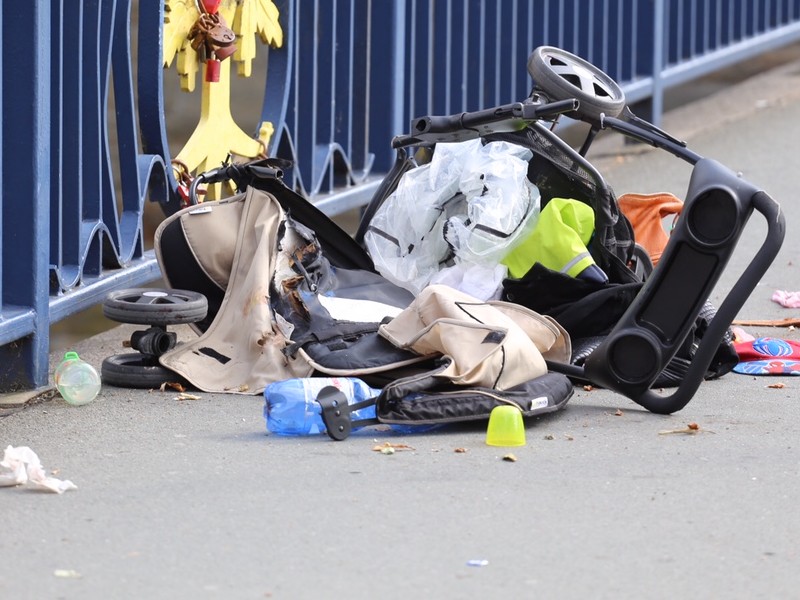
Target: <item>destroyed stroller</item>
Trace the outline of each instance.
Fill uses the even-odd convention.
[[[785,225],[779,206],[768,194],[711,158],[704,158],[672,136],[630,112],[620,87],[599,69],[575,55],[553,47],[539,47],[532,53],[527,66],[535,84],[528,99],[476,112],[414,118],[409,133],[391,140],[397,159],[366,208],[355,236],[348,236],[314,206],[281,183],[281,160],[269,159],[242,165],[227,165],[198,176],[196,185],[231,180],[244,196],[254,189],[267,192],[286,215],[275,226],[279,258],[268,267],[284,274],[272,278],[270,303],[286,343],[272,355],[273,363],[300,353],[306,362],[299,368],[281,371],[282,376],[333,374],[383,376],[374,422],[446,422],[454,406],[446,404],[449,391],[427,386],[432,373],[439,373],[441,356],[412,356],[407,347],[387,358],[387,368],[336,362],[342,358],[363,360],[374,351],[380,320],[369,331],[343,325],[347,319],[334,317],[328,299],[357,291],[352,300],[377,298],[401,311],[415,301],[414,291],[403,290],[381,267],[370,237],[392,242],[398,235],[377,221],[404,180],[427,165],[446,147],[476,140],[481,147],[500,141],[528,151],[526,180],[538,190],[541,211],[565,198],[591,208],[594,228],[585,245],[593,266],[603,275],[592,282],[555,271],[535,262],[522,276],[503,278],[500,301],[545,314],[575,342],[568,356],[543,352],[548,373],[610,389],[627,397],[651,412],[665,414],[681,410],[691,399],[704,379],[724,375],[736,362],[729,338],[733,319],[775,257],[784,239]],[[586,157],[598,132],[607,129],[667,152],[694,166],[681,213],[656,266],[640,245],[610,186]],[[199,207],[191,206],[162,223],[155,244],[164,279],[173,287],[197,291],[208,297],[208,316],[196,329],[203,337],[220,328],[236,329],[236,317],[218,323],[231,293],[228,276],[240,249],[235,228],[228,228],[227,241],[214,249],[217,257],[204,259],[202,247],[211,241],[192,237],[186,223]],[[762,246],[719,308],[707,302],[754,210],[765,218],[768,229]],[[328,432],[334,439],[346,438],[352,424],[346,400],[332,391],[319,395]],[[420,391],[438,396],[442,417],[389,416],[391,403]],[[557,136],[555,125],[562,114],[589,125],[588,135],[578,151]],[[219,360],[202,340],[184,351],[178,360],[160,360],[165,367],[181,372],[181,366],[205,353],[205,360]],[[486,419],[492,404],[479,406],[474,395],[461,409]],[[557,398],[540,407],[544,412],[561,407],[571,392],[560,392]],[[467,218],[459,222],[470,232],[481,227]],[[395,244],[398,258],[410,251],[409,245]],[[323,330],[336,338],[333,344],[321,344]],[[280,255],[288,246],[287,230],[295,232],[290,252]],[[480,399],[505,390],[480,389]],[[211,261],[222,275],[208,276]],[[263,372],[259,384],[277,376]],[[274,342],[261,339],[262,349]],[[538,414],[530,404],[526,414]]]
[[[623,91],[611,78],[589,62],[559,48],[539,47],[530,56],[527,67],[535,83],[531,95],[524,101],[470,113],[415,118],[409,134],[395,138],[392,145],[398,151],[395,166],[365,212],[355,240],[362,242],[378,209],[400,177],[416,164],[411,150],[475,138],[510,141],[533,150],[527,177],[541,190],[543,205],[554,197],[567,195],[589,204],[594,211],[595,231],[587,247],[596,263],[607,273],[610,284],[641,283],[630,303],[618,293],[620,315],[610,312],[616,323],[580,366],[549,363],[551,370],[568,374],[571,378],[615,390],[655,413],[676,413],[689,402],[704,378],[729,371],[737,357],[725,349],[733,319],[779,251],[785,234],[785,222],[779,206],[768,194],[711,158],[705,158],[688,148],[686,144],[637,116],[626,105]],[[630,224],[619,208],[613,191],[586,157],[596,135],[602,130],[610,130],[669,153],[694,166],[681,215],[655,269],[635,241]],[[753,211],[761,213],[769,226],[762,246],[718,310],[709,306],[708,297],[720,277]],[[551,131],[562,114],[590,125],[584,144],[578,152]],[[543,304],[531,298],[559,279],[537,277],[537,292],[525,294],[531,287],[509,279],[503,281],[505,299],[520,302],[524,294],[537,311]],[[665,395],[651,389],[682,348],[687,352],[674,377],[666,377],[678,388]],[[590,305],[579,314],[588,317],[598,305]],[[582,288],[577,286],[571,299],[577,300]]]

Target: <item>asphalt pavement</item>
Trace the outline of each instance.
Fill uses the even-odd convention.
[[[48,471],[78,487],[59,496],[24,487],[0,488],[0,598],[162,599],[235,598],[459,599],[464,598],[800,598],[800,378],[731,375],[703,384],[686,408],[670,416],[653,415],[624,397],[605,390],[578,388],[565,410],[527,422],[527,446],[509,449],[486,446],[484,426],[461,427],[419,435],[400,435],[377,427],[360,431],[342,443],[320,436],[293,438],[266,434],[262,397],[198,393],[196,399],[180,399],[175,391],[138,391],[105,386],[93,404],[74,408],[56,396],[0,412],[0,444],[33,448]],[[797,224],[800,219],[800,58],[667,113],[663,125],[701,154],[716,159],[763,188],[783,206],[788,232],[780,254],[738,315],[738,319],[777,319],[800,316],[770,300],[774,290],[800,290]],[[618,193],[667,191],[685,196],[690,168],[669,154],[604,136],[589,155]],[[763,240],[765,223],[755,214],[711,300],[719,304]],[[123,325],[76,345],[80,354],[98,367],[105,357],[119,353],[135,326]],[[747,326],[749,334],[798,340],[796,329]],[[374,450],[387,442],[403,446],[388,454]]]

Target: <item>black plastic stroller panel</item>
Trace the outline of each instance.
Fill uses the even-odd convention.
[[[652,412],[666,414],[680,410],[689,402],[703,380],[705,372],[725,332],[777,254],[785,235],[785,221],[778,204],[765,193],[712,159],[700,159],[693,170],[684,211],[657,266],[632,304],[606,339],[586,360],[582,376],[590,381],[621,393]],[[695,354],[687,375],[672,394],[665,396],[651,390],[650,386],[675,353],[724,270],[753,210],[762,214],[769,225],[765,241],[743,274],[720,306]]]
[[[528,132],[539,137],[565,155],[603,192],[606,184],[593,166],[584,157],[597,131],[607,128],[654,146],[694,165],[682,215],[660,260],[631,305],[607,337],[586,360],[583,367],[550,362],[547,367],[575,379],[617,391],[652,412],[666,414],[680,410],[692,399],[731,323],[779,251],[785,235],[785,220],[778,204],[764,192],[715,160],[701,157],[676,138],[636,116],[624,104],[624,95],[607,75],[589,63],[562,50],[546,47],[535,50],[528,64],[536,81],[531,95],[526,101],[484,110],[448,116],[430,116],[413,119],[410,134],[396,137],[391,143],[398,153],[396,164],[365,211],[355,241],[362,242],[370,220],[403,173],[413,166],[412,149],[444,142],[454,142],[500,134],[502,140]],[[685,377],[669,396],[657,392],[650,388],[681,346],[727,264],[753,211],[763,214],[769,228],[760,249],[718,309],[697,348]],[[592,125],[582,149],[575,151],[541,122],[554,121],[563,113]],[[602,207],[594,206],[602,225]],[[553,73],[540,77],[552,65]]]

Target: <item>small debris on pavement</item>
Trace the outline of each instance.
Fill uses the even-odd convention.
[[[414,448],[408,445],[404,444],[393,444],[389,442],[384,442],[383,444],[377,445],[372,448],[373,451],[380,452],[384,454],[394,454],[398,450],[414,450]]]
[[[77,486],[68,480],[60,480],[51,476],[47,476],[39,458],[33,450],[26,446],[18,447],[9,446],[5,450],[3,459],[0,463],[0,487],[28,484],[37,489],[61,494],[66,491],[77,489]]]
[[[197,400],[201,399],[201,396],[187,393],[180,393],[179,395],[175,397],[175,400],[183,401],[184,400]]]
[[[595,389],[594,386],[588,384],[583,386],[584,391],[592,391]]]
[[[79,578],[82,576],[77,571],[69,569],[56,569],[53,573],[55,577],[66,578]]]
[[[770,384],[766,386],[767,388],[776,389],[782,389],[786,387],[786,384],[782,383],[778,382],[780,383],[776,383]]]
[[[800,308],[800,292],[794,291],[776,290],[770,299],[786,308]]]
[[[230,388],[225,388],[225,391],[231,391],[244,393],[248,391],[249,389],[249,385],[247,384],[242,384],[238,386]]]
[[[517,457],[512,453],[511,453],[504,455],[502,458],[503,461],[512,462],[517,462]]]
[[[800,326],[800,318],[792,317],[772,320],[737,320],[733,321],[732,325],[749,326],[776,327],[793,327]]]
[[[459,447],[457,448],[455,448],[454,451],[456,453],[467,453],[467,448]]]
[[[546,434],[544,437],[545,440],[554,440],[555,438],[555,436],[551,434]]]
[[[162,392],[167,390],[168,388],[179,392],[185,392],[186,390],[185,386],[178,382],[163,382],[159,388]]]
[[[471,567],[483,567],[488,565],[489,561],[485,559],[471,559],[473,560],[468,560],[466,564]]]
[[[688,424],[686,428],[680,429],[668,430],[660,431],[658,435],[679,434],[687,434],[691,435],[703,432],[708,433],[715,433],[709,430],[701,429],[697,423],[692,422]]]

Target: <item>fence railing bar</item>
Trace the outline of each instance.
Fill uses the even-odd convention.
[[[127,267],[106,273],[99,277],[87,277],[85,285],[72,291],[67,295],[52,298],[50,302],[50,312],[51,322],[57,322],[75,313],[92,307],[103,301],[108,293],[114,290],[129,287],[141,287],[159,279],[161,275],[154,251],[150,250],[144,253],[143,258],[135,260]]]
[[[430,113],[435,111],[434,104],[434,92],[435,88],[434,81],[434,52],[428,52],[428,58],[426,67],[427,79],[426,113]],[[434,7],[435,3],[431,2],[428,7],[427,30],[427,48],[432,49],[435,47],[435,16]]]
[[[664,69],[665,35],[664,37],[665,23],[668,19],[668,15],[665,11],[667,7],[664,0],[655,0],[654,6],[652,71],[653,75],[652,96],[652,121],[658,127],[661,123],[661,116],[663,111],[664,89],[664,82],[661,76]]]
[[[453,79],[452,75],[453,39],[453,29],[452,25],[453,13],[452,0],[446,0],[445,10],[447,16],[445,28],[445,50],[446,54],[445,63],[445,70],[444,101],[445,111],[449,113],[453,112],[452,95],[451,90]]]
[[[470,83],[468,54],[470,38],[469,20],[470,10],[463,10],[463,29],[464,33],[462,41],[462,63],[461,79],[462,83],[461,90],[461,99],[460,112],[466,112],[468,104],[468,87]]]
[[[485,29],[481,26],[479,41],[479,64],[477,68],[479,72],[478,87],[479,91],[478,100],[479,105],[484,106],[485,104],[485,70],[483,66],[485,63],[485,50],[486,42]],[[481,0],[479,14],[479,23],[486,23],[486,9],[485,0]]]
[[[781,28],[764,33],[756,37],[750,37],[736,43],[703,55],[699,55],[689,60],[666,67],[662,73],[661,77],[666,87],[673,87],[737,63],[753,56],[755,50],[767,52],[800,40],[800,22],[787,25]]]
[[[502,4],[498,2],[495,8],[494,23],[494,63],[493,67],[494,79],[494,84],[493,88],[494,92],[491,103],[495,105],[501,104],[501,95],[502,91],[501,84],[502,64],[501,51],[502,39],[503,35],[501,26],[502,20]]]
[[[520,54],[518,50],[518,31],[517,24],[519,21],[519,11],[518,0],[514,0],[512,4],[510,23],[512,24],[511,31],[511,56],[515,57]],[[512,60],[506,62],[509,70],[510,86],[510,94],[512,98],[517,98],[521,96],[517,91],[517,74],[519,70],[519,66]]]
[[[350,187],[335,194],[315,198],[314,205],[329,216],[335,216],[363,206],[367,204],[374,194],[382,180],[381,176],[374,176],[366,179],[357,186]]]
[[[27,307],[23,307],[12,305],[3,305],[3,325],[0,329],[0,345],[4,345],[37,333],[37,315],[33,309]]]

